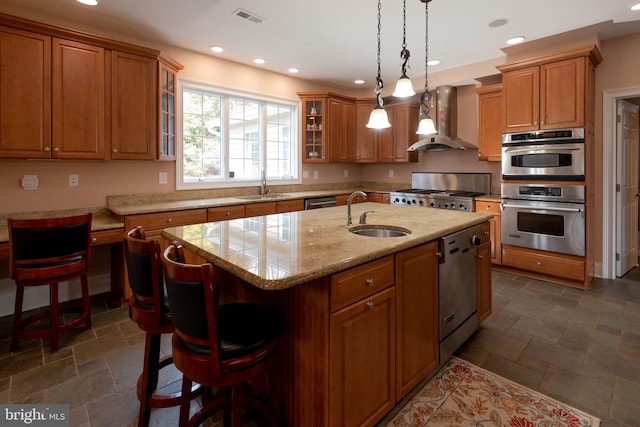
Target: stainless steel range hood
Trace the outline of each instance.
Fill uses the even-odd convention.
[[[407,151],[438,151],[454,149],[462,150],[471,149],[477,149],[477,146],[461,139],[457,138],[457,88],[453,86],[447,85],[437,87],[435,93],[435,108],[431,108],[431,114],[432,120],[435,116],[436,124],[437,134],[433,135],[429,135],[410,146]]]

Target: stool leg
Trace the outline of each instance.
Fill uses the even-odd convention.
[[[179,427],[187,427],[189,424],[189,417],[190,409],[191,395],[192,381],[183,375],[181,395],[180,405],[179,420]]]
[[[242,384],[236,384],[231,387],[231,415],[232,427],[242,427]]]
[[[52,283],[50,286],[50,330],[51,352],[53,353],[57,352],[58,348],[58,283]]]
[[[156,334],[146,333],[145,348],[141,386],[141,390],[139,390],[140,408],[138,424],[139,427],[146,427],[149,423],[151,409],[149,401],[157,387],[160,367],[159,358],[160,360],[160,350],[161,334]]]
[[[19,333],[22,327],[22,308],[24,292],[24,287],[17,284],[16,291],[16,295],[14,313],[11,342],[10,347],[10,352],[13,352],[17,350],[18,343]]]
[[[91,329],[92,326],[90,312],[90,306],[88,284],[87,275],[84,273],[81,277],[81,284],[82,300],[83,314],[86,313],[85,324],[87,330]]]

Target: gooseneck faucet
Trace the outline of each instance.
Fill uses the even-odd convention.
[[[367,194],[361,191],[355,191],[349,195],[347,202],[348,216],[347,222],[347,226],[351,226],[352,225],[351,206],[352,201],[354,197],[358,196],[362,196],[365,201],[367,198]]]
[[[266,185],[267,185],[266,180],[266,173],[264,169],[262,169],[261,174],[260,191],[260,195],[264,195],[268,193],[267,192]]]

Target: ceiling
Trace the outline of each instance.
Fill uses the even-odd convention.
[[[173,45],[255,66],[253,59],[261,56],[266,62],[260,68],[286,74],[291,66],[300,69],[296,77],[317,81],[337,87],[355,88],[354,79],[363,79],[368,86],[374,87],[377,67],[376,60],[377,2],[373,0],[208,0],[101,0],[98,6],[90,7],[71,0],[1,0],[0,11],[102,35],[105,31],[148,42],[148,47],[156,47],[153,42]],[[640,0],[434,0],[429,3],[429,59],[440,59],[440,65],[428,67],[431,73],[504,56],[505,40],[520,34],[530,41],[602,23],[608,23],[605,38],[625,32],[640,32],[640,11],[631,11],[629,7]],[[382,0],[381,39],[382,77],[388,87],[400,76],[402,32],[402,2],[398,0]],[[409,76],[421,82],[424,75],[425,37],[425,6],[420,0],[406,0],[407,22],[407,47],[411,53]],[[262,19],[261,23],[234,15],[238,7]],[[508,23],[499,27],[490,27],[489,22],[504,18]],[[209,49],[211,45],[219,45],[225,48],[224,53],[214,54]]]

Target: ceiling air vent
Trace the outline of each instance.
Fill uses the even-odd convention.
[[[233,14],[242,18],[250,21],[256,23],[261,23],[265,20],[263,18],[255,14],[249,12],[245,10],[239,8],[234,11]]]

